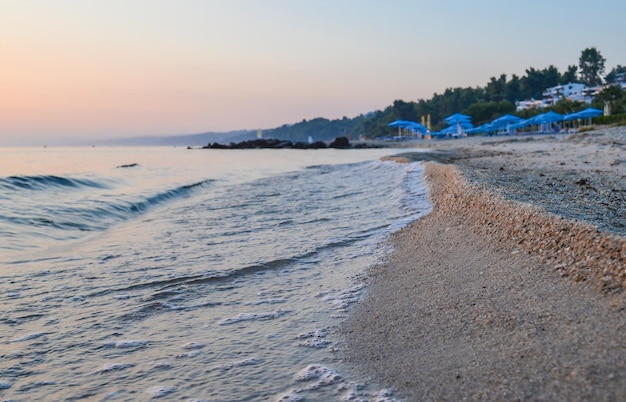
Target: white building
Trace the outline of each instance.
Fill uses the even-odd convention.
[[[532,100],[516,101],[516,110],[518,111],[533,108],[545,108],[553,105],[562,98],[565,98],[572,101],[591,103],[593,96],[593,88],[588,88],[585,84],[579,83],[567,83],[569,84],[560,85],[545,89],[542,94],[543,98],[542,100]]]
[[[573,100],[573,98],[583,96],[583,93],[586,87],[585,84],[579,83],[567,83],[569,84],[554,86],[556,87],[547,88],[542,94],[544,98],[548,98],[559,99],[563,97],[568,99]]]
[[[542,100],[538,100],[530,99],[531,100],[516,101],[516,111],[527,110],[525,109],[541,108],[545,107]]]

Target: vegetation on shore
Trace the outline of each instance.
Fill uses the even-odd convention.
[[[370,139],[390,134],[390,128],[386,125],[395,120],[407,120],[420,122],[423,116],[429,115],[433,131],[443,127],[443,118],[458,112],[472,116],[473,124],[478,125],[508,113],[515,113],[516,109],[515,102],[524,99],[541,99],[544,89],[558,85],[582,81],[588,85],[595,85],[601,83],[605,68],[605,59],[596,48],[582,50],[578,65],[570,65],[562,74],[554,64],[541,70],[530,67],[522,78],[514,74],[509,79],[506,74],[501,74],[498,78],[492,77],[484,87],[448,88],[441,94],[435,93],[431,99],[412,101],[396,100],[384,109],[354,117],[331,120],[321,117],[264,131],[264,137],[306,142],[310,136],[315,140],[327,141],[340,136],[345,136],[356,139],[362,136]],[[599,94],[591,105],[603,109],[605,101],[611,102],[613,114],[625,113],[626,109],[626,94],[619,86],[610,86]],[[550,110],[560,113],[573,113],[589,106],[582,102],[573,102],[564,98],[548,109],[529,109],[515,114],[525,118]],[[603,77],[606,83],[615,82],[619,73],[626,73],[626,66],[618,65]]]

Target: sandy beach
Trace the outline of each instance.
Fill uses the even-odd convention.
[[[346,361],[380,382],[393,388],[397,398],[408,400],[626,400],[626,180],[626,127],[571,134],[534,136],[469,138],[445,141],[423,141],[416,145],[421,148],[394,157],[398,161],[423,161],[434,211],[392,236],[394,250],[385,263],[369,270],[367,292],[339,333],[342,339],[340,348]]]

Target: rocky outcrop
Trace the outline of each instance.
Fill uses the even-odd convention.
[[[362,148],[373,148],[375,147],[365,144],[358,144],[354,145],[350,143],[349,139],[345,137],[337,137],[328,145],[322,141],[318,141],[310,143],[300,142],[293,142],[288,140],[272,139],[258,139],[226,144],[212,143],[201,148],[205,149],[319,149],[330,148],[339,149]]]

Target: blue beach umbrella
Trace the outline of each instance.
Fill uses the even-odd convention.
[[[563,115],[552,111],[543,114],[541,118],[541,122],[544,123],[550,123],[554,122],[563,121],[564,117]]]
[[[410,130],[414,132],[426,133],[428,130],[426,127],[416,122],[403,120],[396,120],[396,121],[389,123],[388,126],[393,127],[398,127],[399,131],[401,129],[406,129]]]
[[[598,116],[602,115],[603,111],[591,107],[575,113],[566,115],[564,119],[567,121],[576,120],[583,120],[588,119],[588,124],[591,125],[591,119]]]
[[[491,124],[498,126],[505,126],[509,124],[514,124],[518,123],[524,119],[521,118],[510,114],[506,114],[494,120],[493,120]]]
[[[521,120],[520,122],[516,123],[510,125],[510,127],[515,129],[519,128],[523,128],[528,126],[532,124],[531,119],[526,119],[528,120]]]
[[[513,128],[512,125],[516,124],[523,120],[523,119],[517,116],[506,114],[492,121],[491,124],[494,130],[492,131],[504,130],[508,133],[510,133],[510,129]]]
[[[456,113],[443,119],[445,123],[451,126],[441,132],[453,132],[455,131],[457,135],[465,135],[466,131],[471,129],[474,127],[471,121],[471,116]]]
[[[600,109],[592,108],[591,107],[576,113],[579,119],[580,118],[590,118],[599,116],[603,114],[603,111],[599,110]]]
[[[388,124],[388,126],[393,127],[399,127],[404,128],[410,122],[403,120],[396,120]]]
[[[467,130],[465,131],[469,134],[486,133],[496,130],[492,124],[488,123],[485,123],[481,125]]]
[[[426,133],[428,131],[427,127],[426,127],[419,123],[415,122],[410,122],[411,124],[406,128],[408,128],[414,131],[422,133]]]
[[[466,115],[458,113],[456,113],[443,119],[446,124],[451,125],[458,123],[470,123],[471,125],[471,116]]]

